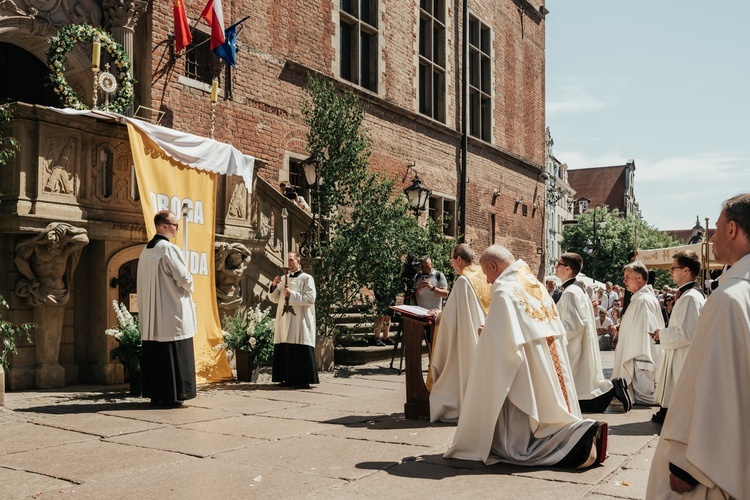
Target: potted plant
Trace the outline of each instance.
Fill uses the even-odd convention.
[[[37,326],[31,323],[17,325],[5,320],[0,314],[0,406],[4,405],[4,396],[5,386],[4,375],[9,367],[9,363],[8,359],[9,355],[17,353],[16,346],[16,340],[25,338],[31,344],[30,330]],[[0,294],[0,306],[8,308],[8,305]]]
[[[241,381],[256,381],[258,368],[269,360],[273,353],[274,328],[275,320],[271,317],[270,307],[262,311],[259,304],[252,308],[240,307],[233,316],[224,316],[225,329],[223,333],[223,342],[217,345],[216,349],[223,348],[234,352],[237,370],[237,379]]]
[[[110,351],[110,359],[117,360],[128,370],[128,376],[130,384],[130,391],[131,395],[141,396],[141,362],[142,346],[140,330],[140,326],[137,317],[132,316],[123,303],[118,306],[117,301],[113,301],[113,307],[117,315],[119,327],[105,330],[106,334],[114,337],[118,342],[118,346]]]

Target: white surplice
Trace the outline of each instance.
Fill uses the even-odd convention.
[[[664,322],[659,303],[650,284],[646,285],[632,295],[631,301],[621,323],[611,379],[624,378],[628,383],[631,399],[635,402],[645,404],[656,404],[655,396],[657,373],[662,364],[663,352],[660,348],[648,334],[664,327]]]
[[[701,311],[706,300],[702,293],[695,288],[691,288],[681,295],[675,303],[669,321],[669,326],[660,330],[659,335],[660,344],[664,352],[664,358],[657,384],[656,401],[663,407],[668,409],[674,389],[687,357],[691,343],[695,335],[697,322]]]
[[[316,290],[314,280],[309,274],[302,272],[295,277],[283,277],[280,283],[268,296],[269,300],[278,304],[277,308],[274,340],[274,344],[288,343],[293,344],[303,344],[314,348],[316,344],[316,329],[315,308]],[[290,291],[289,303],[296,314],[289,313],[283,314],[285,299],[283,291],[287,278]]]
[[[491,305],[482,334],[479,339],[453,443],[444,457],[482,461],[486,464],[501,462],[532,466],[558,464],[597,422],[582,419],[568,360],[563,327],[553,300],[525,263],[519,259],[507,268],[493,284]]]
[[[156,241],[152,248],[144,248],[138,261],[137,292],[139,301],[141,338],[145,341],[169,342],[191,338],[195,335],[197,322],[192,300],[193,278],[189,272],[181,250],[160,234],[154,237]]]
[[[583,289],[574,282],[565,288],[557,304],[558,311],[567,337],[567,349],[577,393],[577,400],[590,400],[602,395],[612,389],[612,383],[604,377],[602,366],[594,314],[591,301]]]
[[[750,378],[750,254],[745,256],[721,276],[719,286],[706,301],[696,327],[696,333],[675,390],[651,467],[646,498],[665,499],[721,498],[722,491],[732,498],[742,499],[750,497],[750,433],[747,429],[746,420],[750,414],[750,390],[747,383]],[[689,493],[678,495],[670,490],[668,465],[671,461],[701,483]]]
[[[430,406],[430,421],[456,422],[459,418],[461,406],[474,357],[478,337],[477,331],[485,322],[485,312],[470,278],[462,274],[455,282],[440,317],[434,341],[428,379],[432,381],[429,398]],[[487,290],[486,279],[479,266],[468,266],[480,269],[475,281],[483,280]],[[474,283],[480,287],[482,283]]]

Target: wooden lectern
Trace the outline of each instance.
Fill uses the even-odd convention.
[[[405,353],[406,401],[404,406],[405,418],[410,419],[425,418],[429,419],[429,394],[422,373],[422,342],[424,338],[425,326],[433,324],[435,319],[431,316],[418,318],[405,315],[401,316],[404,323],[403,329]]]

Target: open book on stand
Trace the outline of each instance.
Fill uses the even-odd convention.
[[[427,320],[429,323],[433,322],[435,318],[428,309],[419,306],[411,305],[395,305],[389,307],[399,313],[405,316]]]

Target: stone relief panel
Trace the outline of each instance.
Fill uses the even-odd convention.
[[[76,161],[77,142],[75,138],[49,135],[44,140],[41,161],[41,193],[59,194],[75,196],[77,189],[77,181],[75,169]]]
[[[228,178],[228,187],[227,192],[230,193],[230,198],[228,204],[227,217],[242,220],[246,220],[248,216],[248,192],[244,182],[239,176],[232,176]]]
[[[131,196],[131,184],[132,180],[131,169],[132,161],[128,144],[121,141],[111,141],[93,144],[89,178],[91,179],[90,196],[97,200],[108,203],[113,203],[119,206],[138,207],[139,205]]]
[[[8,11],[18,15],[22,15],[39,18],[55,26],[62,26],[68,24],[79,24],[85,22],[97,27],[101,26],[103,14],[100,2],[93,0],[0,0],[0,10]]]

